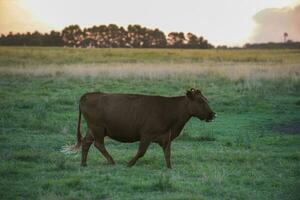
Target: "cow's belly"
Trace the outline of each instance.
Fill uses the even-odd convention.
[[[106,115],[106,118],[103,120],[105,129],[106,129],[106,136],[110,137],[110,138],[118,141],[123,142],[129,143],[139,141],[140,139],[140,133],[142,126],[142,124],[138,123],[135,119],[130,116],[125,117],[121,115],[112,117]]]
[[[141,139],[138,137],[124,137],[120,135],[110,134],[112,135],[107,135],[108,137],[114,140],[125,143],[131,143],[139,141]]]
[[[120,142],[129,143],[135,142],[140,140],[140,134],[138,132],[125,130],[119,130],[107,128],[106,135],[107,136],[110,138]]]

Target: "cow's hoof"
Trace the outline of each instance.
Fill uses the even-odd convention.
[[[109,165],[115,165],[116,164],[115,161],[111,160],[109,162],[108,160],[106,164]]]
[[[127,166],[128,167],[132,167],[134,165],[132,163],[128,163]]]
[[[169,163],[166,165],[168,169],[172,169],[172,167],[170,163]]]

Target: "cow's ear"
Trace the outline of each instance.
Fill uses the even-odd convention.
[[[195,96],[194,91],[191,90],[187,90],[186,95],[189,99],[193,100]]]
[[[194,92],[196,92],[196,94],[202,94],[200,90],[198,89]]]

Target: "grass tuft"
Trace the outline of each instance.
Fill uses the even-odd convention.
[[[166,191],[170,191],[174,189],[173,183],[172,185],[171,175],[167,173],[161,173],[161,174],[158,178],[157,182],[152,185],[152,189],[155,190],[162,191],[162,192]]]

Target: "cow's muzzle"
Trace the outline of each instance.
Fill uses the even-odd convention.
[[[211,113],[210,113],[208,117],[205,121],[208,122],[212,122],[217,116],[217,114],[213,112]]]

